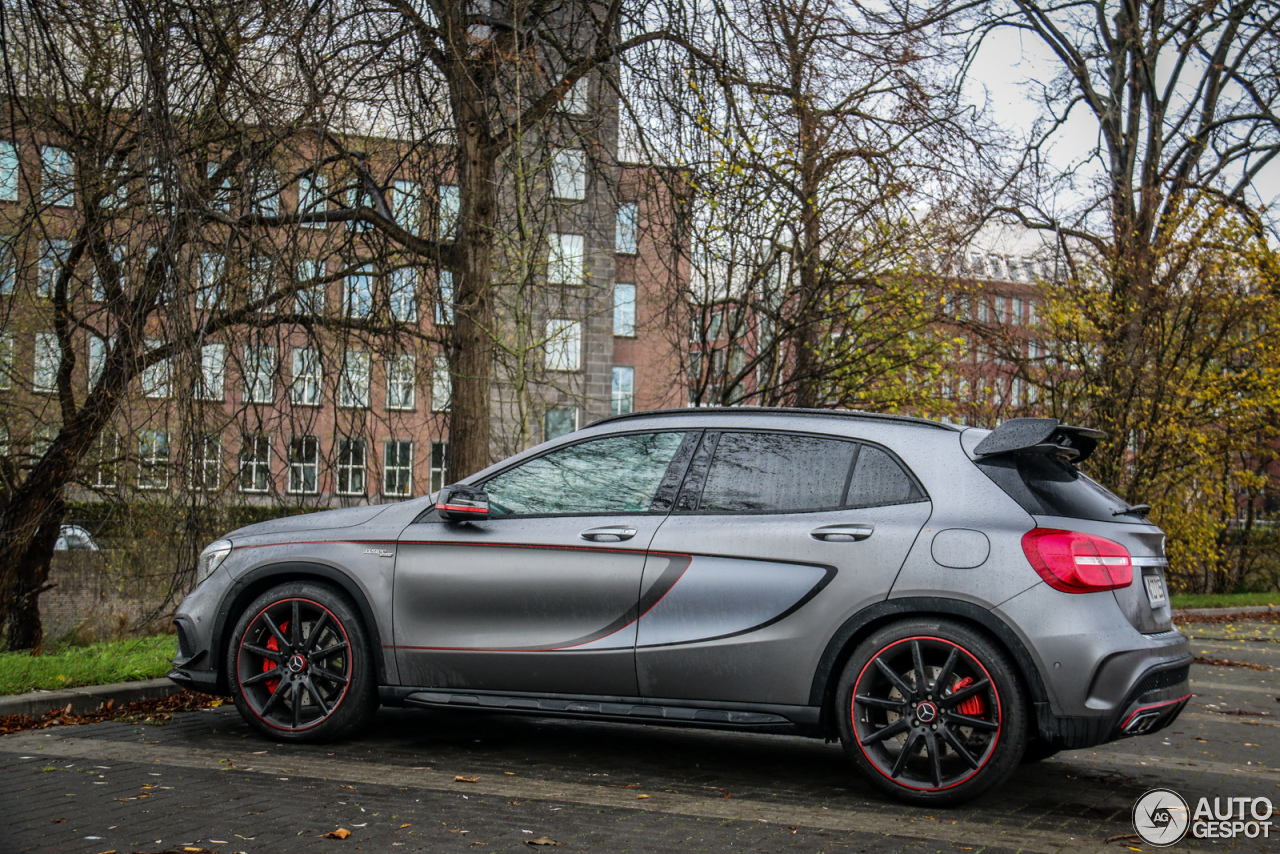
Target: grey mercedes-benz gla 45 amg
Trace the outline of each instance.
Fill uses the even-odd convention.
[[[1012,419],[993,432],[904,417],[800,410],[701,409],[642,413],[611,418],[513,457],[432,496],[295,517],[245,527],[210,545],[200,558],[199,583],[176,614],[180,650],[170,677],[183,686],[232,695],[244,719],[270,738],[299,741],[341,738],[368,722],[378,705],[465,709],[804,734],[841,740],[852,762],[875,787],[909,802],[950,805],[973,798],[1009,777],[1019,762],[1162,729],[1188,702],[1189,644],[1171,624],[1162,531],[1075,467],[1092,451],[1100,434],[1047,419]]]

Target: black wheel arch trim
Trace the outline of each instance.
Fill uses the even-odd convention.
[[[239,578],[228,588],[219,604],[210,642],[210,668],[217,672],[220,688],[230,688],[225,683],[224,652],[232,615],[239,615],[255,596],[272,586],[262,583],[278,578],[279,582],[317,580],[332,582],[351,598],[368,633],[371,647],[369,652],[376,669],[377,685],[388,684],[381,638],[376,619],[364,593],[349,575],[333,566],[307,561],[284,561],[254,568]]]
[[[1028,691],[1033,708],[1048,707],[1049,698],[1037,665],[1019,636],[999,617],[987,608],[965,601],[939,597],[905,597],[877,602],[850,616],[829,641],[820,659],[814,676],[809,699],[810,705],[822,707],[824,717],[830,713],[832,696],[839,677],[839,672],[859,642],[877,628],[895,620],[914,617],[953,616],[978,625],[992,635],[1010,653]]]

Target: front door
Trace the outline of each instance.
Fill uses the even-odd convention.
[[[538,693],[607,694],[635,696],[637,688],[634,662],[637,604],[648,546],[671,506],[679,483],[675,468],[682,475],[697,437],[677,431],[613,435],[562,445],[478,483],[490,496],[490,519],[465,523],[441,522],[433,513],[404,530],[399,543],[394,596],[394,632],[402,683],[413,686]]]

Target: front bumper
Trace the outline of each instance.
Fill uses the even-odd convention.
[[[226,686],[222,684],[217,671],[210,669],[212,657],[208,654],[207,645],[202,643],[191,617],[180,613],[174,620],[178,643],[178,652],[167,678],[182,687],[198,692],[214,694],[228,694]]]

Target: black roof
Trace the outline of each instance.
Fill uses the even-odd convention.
[[[910,424],[957,432],[962,432],[965,428],[919,417],[848,410],[783,407],[732,406],[728,407],[694,407],[641,411],[607,417],[594,422],[591,426],[639,418],[658,416],[700,415],[720,416],[743,415],[797,415],[842,418]]]

